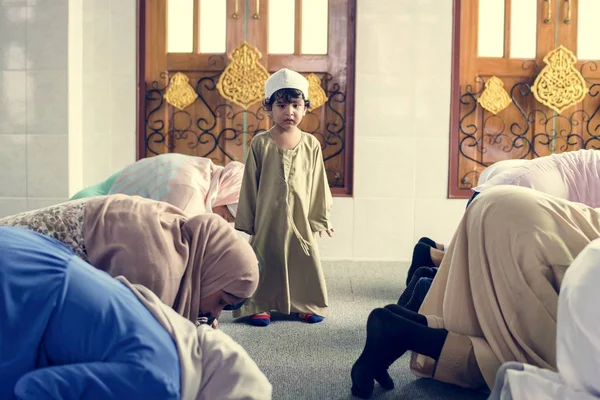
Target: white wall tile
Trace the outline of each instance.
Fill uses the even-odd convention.
[[[27,72],[27,132],[30,134],[65,134],[68,130],[68,87],[67,70],[62,71],[31,71]]]
[[[136,99],[137,91],[135,80],[135,75],[111,75],[111,91],[109,99],[110,105],[110,132],[126,133],[135,135],[136,127]]]
[[[136,0],[110,0],[110,15],[111,27],[110,31],[111,55],[111,70],[113,74],[123,74],[130,75],[136,73],[136,34],[137,24],[130,22],[136,20]]]
[[[49,6],[62,5],[66,5],[68,4],[68,0],[27,0],[27,4],[30,6]],[[83,1],[87,1],[89,0],[85,0]]]
[[[414,199],[368,199],[354,198],[354,259],[384,260],[407,260],[411,252],[414,228]]]
[[[416,156],[415,181],[415,196],[417,199],[424,198],[431,198],[442,199],[447,196],[448,179],[449,146],[447,137],[442,138],[428,137],[417,137]]]
[[[411,77],[416,66],[412,61],[412,56],[418,44],[418,40],[414,40],[414,31],[416,12],[415,1],[399,0],[394,1],[362,1],[358,7],[357,18],[357,41],[356,45],[357,57],[357,70],[368,71],[375,74]]]
[[[106,135],[110,134],[111,116],[110,112],[111,108],[110,94],[111,80],[109,72],[105,71],[83,71],[83,90],[82,97],[83,99],[82,110],[83,135],[97,135],[101,134]]]
[[[421,236],[426,236],[431,238],[437,242],[448,245],[465,211],[467,200],[448,200],[441,197],[436,199],[417,199],[414,212],[415,224],[415,230],[413,240],[413,245]]]
[[[28,193],[29,197],[46,198],[68,198],[68,136],[64,134],[62,135],[27,135],[27,168],[28,172],[27,179]]]
[[[83,1],[83,11],[86,12],[95,13],[93,12],[109,11],[111,6],[110,1],[104,0],[87,0]]]
[[[26,32],[27,8],[15,6],[0,6],[0,70],[21,70],[25,68],[26,64],[26,59],[27,37]]]
[[[27,148],[26,135],[0,135],[0,171],[4,172],[0,176],[0,197],[27,197]]]
[[[26,72],[22,71],[0,71],[0,133],[26,133]]]
[[[91,2],[89,6],[84,6],[83,12],[83,16],[85,23],[83,27],[83,67],[84,71],[101,72],[110,73],[112,55],[111,50],[111,28],[109,0],[96,0]]]
[[[27,5],[27,0],[0,0],[0,5],[23,5],[21,6]]]
[[[52,2],[47,1],[42,5],[34,7],[28,7],[27,44],[27,68],[30,70],[66,70],[68,62],[68,42],[67,38],[68,20],[68,8],[65,1],[52,0]],[[41,0],[38,4],[42,4]]]
[[[110,171],[116,172],[133,163],[136,161],[136,140],[135,133],[128,132],[124,132],[120,135],[111,132],[111,151],[110,149],[111,160]]]
[[[414,198],[415,187],[416,138],[377,138],[355,137],[355,160],[357,167],[354,176],[354,194],[356,198],[366,197],[371,198],[387,197],[400,198]]]
[[[83,186],[85,187],[96,184],[108,178],[115,171],[111,171],[111,148],[110,135],[85,135],[83,138],[83,152],[85,156],[83,162]]]
[[[322,259],[352,260],[353,256],[353,241],[354,235],[353,212],[354,200],[351,198],[336,197],[333,204],[331,217],[333,226],[335,231],[334,235],[331,239],[325,234],[319,240],[319,245],[320,255]]]
[[[355,128],[356,136],[397,137],[414,136],[414,82],[402,79],[396,75],[374,74],[370,72],[365,73],[358,71],[356,78],[356,107]]]
[[[27,198],[0,198],[0,218],[21,213],[28,210],[27,203]]]
[[[27,204],[28,210],[35,210],[51,206],[62,203],[68,200],[67,198],[27,198]]]

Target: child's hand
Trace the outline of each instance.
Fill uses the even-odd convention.
[[[336,231],[332,228],[333,229],[329,229],[325,231],[329,237],[333,237],[334,232]],[[322,237],[322,233],[324,232],[319,232],[319,237]]]
[[[219,324],[217,319],[216,318],[211,326],[214,329],[218,329],[218,326]]]

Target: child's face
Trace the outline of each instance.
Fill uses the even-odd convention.
[[[293,99],[291,103],[287,103],[281,98],[276,100],[272,106],[271,116],[275,124],[285,130],[299,125],[303,117],[306,113],[306,106],[304,101],[301,97]]]

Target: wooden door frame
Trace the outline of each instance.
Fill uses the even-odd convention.
[[[347,169],[344,174],[344,188],[331,188],[332,194],[336,197],[353,197],[354,171],[353,165],[354,157],[354,145],[355,89],[356,49],[356,26],[357,0],[348,0],[347,53],[347,59],[355,61],[348,64],[347,69],[346,94],[352,94],[346,105],[346,145],[344,159]],[[146,147],[144,139],[146,134],[145,111],[145,78],[146,70],[145,66],[146,40],[146,0],[136,0],[136,67],[137,75],[136,79],[137,87],[136,112],[137,121],[136,128],[136,161],[145,155]]]
[[[451,199],[464,199],[471,196],[471,189],[458,189],[458,174],[459,152],[454,150],[453,146],[457,144],[459,140],[460,100],[460,59],[461,5],[461,0],[453,0],[453,17],[451,76],[450,126],[449,131],[450,136],[449,143],[449,153],[448,176],[448,193],[447,197]]]
[[[146,41],[145,37],[146,25],[146,0],[136,0],[136,69],[137,73],[136,80],[137,87],[136,110],[136,117],[137,121],[136,128],[136,161],[140,159],[145,153],[145,143],[142,139],[142,133],[145,138],[145,124],[145,74],[146,70],[145,65]]]

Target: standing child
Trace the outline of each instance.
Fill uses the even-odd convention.
[[[299,73],[283,68],[272,75],[266,82],[264,107],[275,124],[269,131],[258,134],[253,138],[247,159],[235,223],[235,228],[252,236],[251,243],[261,264],[261,281],[255,295],[240,309],[233,313],[235,317],[251,315],[250,324],[257,326],[267,326],[270,322],[270,312],[275,311],[287,314],[296,313],[300,320],[310,323],[321,322],[326,315],[328,304],[326,286],[319,257],[315,233],[333,235],[329,214],[332,202],[319,141],[315,137],[300,130],[298,126],[310,105],[308,98],[308,81]]]

